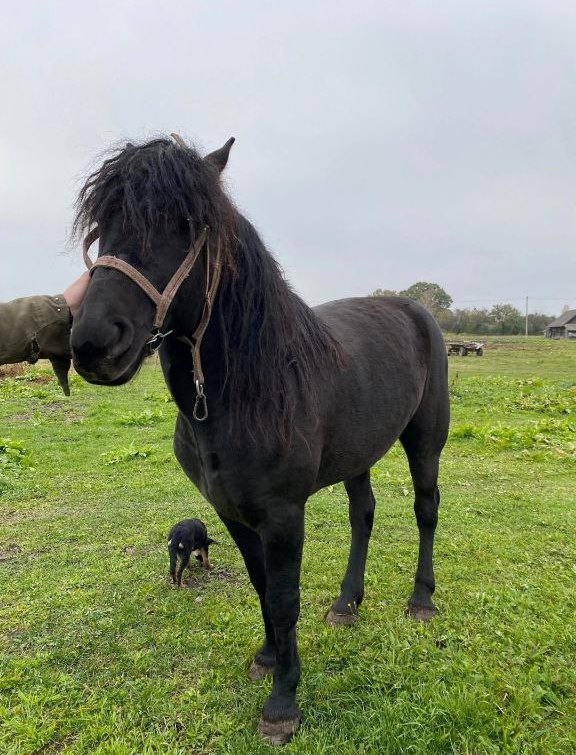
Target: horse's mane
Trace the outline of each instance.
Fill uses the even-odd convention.
[[[79,238],[95,224],[106,222],[121,213],[125,234],[139,238],[142,255],[153,254],[152,239],[159,227],[190,220],[196,233],[207,224],[221,243],[224,262],[217,302],[212,318],[218,317],[223,342],[226,376],[222,398],[227,406],[232,432],[286,445],[290,442],[298,409],[312,411],[319,398],[317,394],[342,363],[342,349],[324,324],[292,290],[285,280],[277,262],[268,251],[254,228],[235,208],[221,187],[217,170],[192,148],[184,148],[167,139],[157,139],[140,146],[128,145],[105,160],[102,166],[89,176],[79,194],[73,230]]]

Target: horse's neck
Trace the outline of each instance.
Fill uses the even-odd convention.
[[[235,428],[237,433],[246,419],[266,434],[267,423],[274,428],[270,433],[284,433],[294,405],[294,392],[299,390],[294,377],[295,371],[308,383],[332,345],[315,315],[284,281],[275,260],[256,240],[251,248],[244,246],[244,259],[239,248],[236,256],[239,270],[235,279],[223,276],[200,351],[205,393],[207,397],[210,420],[200,424],[209,429],[213,419],[228,419],[227,426]],[[181,411],[191,419],[197,393],[193,373],[193,363],[189,347],[172,337],[166,344],[163,366],[168,385]],[[182,306],[176,313],[175,331],[192,338],[198,323],[197,316]],[[284,401],[286,412],[277,411]]]

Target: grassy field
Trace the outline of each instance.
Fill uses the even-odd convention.
[[[158,364],[150,362],[131,385],[113,389],[90,386],[73,376],[71,399],[65,399],[47,371],[38,368],[0,381],[0,747],[2,755],[85,753],[113,755],[254,755],[273,751],[255,735],[259,711],[271,682],[250,683],[246,669],[262,635],[258,606],[237,552],[215,514],[183,476],[170,451],[175,408],[168,398]],[[393,754],[576,753],[576,344],[511,338],[490,341],[483,357],[450,357],[453,420],[441,474],[442,504],[435,559],[439,616],[426,627],[403,616],[416,562],[417,537],[407,463],[397,446],[374,469],[373,480],[378,506],[367,568],[367,595],[356,627],[331,629],[322,622],[344,571],[349,537],[346,500],[342,485],[322,492],[309,501],[299,637],[303,674],[299,697],[304,716],[303,725],[286,752],[312,755]],[[190,515],[202,518],[219,544],[212,549],[213,571],[194,570],[189,589],[174,591],[168,586],[165,538],[171,523]]]

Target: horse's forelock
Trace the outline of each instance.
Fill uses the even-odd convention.
[[[104,225],[120,215],[125,233],[137,237],[142,255],[150,254],[152,237],[156,231],[165,228],[168,224],[190,219],[197,232],[207,224],[214,234],[225,240],[230,231],[231,205],[221,188],[213,167],[202,158],[194,147],[183,147],[171,139],[159,138],[140,145],[129,143],[104,155],[103,164],[88,176],[78,195],[73,231],[74,238],[78,240],[95,224]]]

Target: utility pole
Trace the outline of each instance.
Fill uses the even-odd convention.
[[[525,301],[525,336],[528,337],[528,296],[526,296]]]

